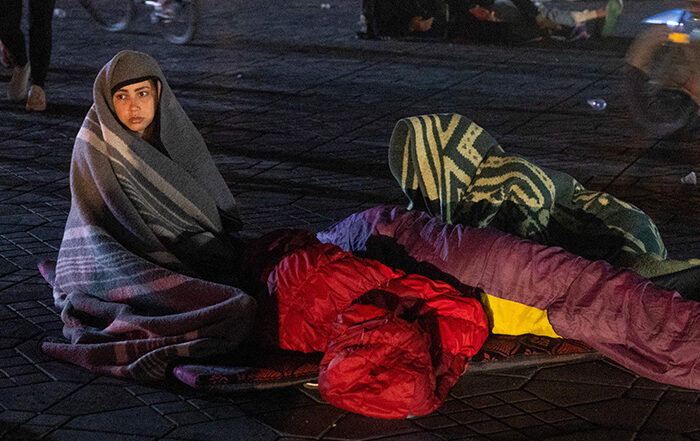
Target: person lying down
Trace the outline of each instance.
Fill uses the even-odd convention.
[[[235,235],[241,224],[234,198],[215,166],[202,139],[174,97],[156,61],[144,53],[125,51],[118,53],[99,73],[94,86],[94,102],[76,139],[71,166],[71,207],[54,274],[44,265],[69,341],[44,341],[42,348],[49,354],[97,372],[139,380],[164,379],[179,359],[215,356],[225,363],[242,341],[267,342],[285,350],[325,353],[319,369],[319,390],[331,404],[366,415],[395,418],[427,414],[439,407],[487,336],[491,325],[480,299],[479,292],[546,311],[555,334],[584,341],[622,365],[655,380],[699,390],[700,303],[688,301],[629,270],[614,267],[602,261],[593,262],[558,248],[534,243],[491,228],[450,225],[423,212],[380,206],[351,216],[317,235],[305,230],[279,230],[245,243]]]

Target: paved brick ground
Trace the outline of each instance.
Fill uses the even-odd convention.
[[[121,47],[147,51],[159,59],[179,99],[203,134],[241,206],[247,234],[256,235],[283,225],[319,230],[350,213],[380,203],[405,203],[385,164],[387,143],[394,124],[400,117],[429,112],[459,112],[481,123],[510,151],[527,156],[542,165],[568,171],[590,188],[607,190],[644,208],[658,223],[673,257],[700,256],[700,198],[697,187],[681,184],[679,179],[700,164],[697,141],[658,141],[644,135],[629,119],[622,86],[623,55],[640,17],[681,3],[629,0],[618,34],[607,41],[569,46],[553,43],[516,47],[368,41],[356,40],[360,0],[330,0],[331,9],[321,9],[318,0],[208,2],[202,33],[192,46],[167,45],[142,19],[126,34],[106,34],[96,28],[74,1],[58,0],[69,16],[55,21],[55,50],[48,82],[49,110],[44,114],[28,115],[18,106],[0,100],[0,429],[1,439],[104,440],[115,441],[365,439],[402,440],[700,440],[700,394],[647,381],[605,360],[549,364],[463,377],[442,409],[427,417],[396,421],[365,418],[325,405],[314,391],[301,388],[210,397],[175,385],[141,385],[103,377],[49,359],[37,351],[37,343],[44,334],[60,332],[61,323],[53,308],[50,291],[37,272],[36,261],[56,254],[69,206],[68,171],[72,140],[91,102],[91,84],[99,68]],[[594,97],[605,97],[609,107],[599,114],[589,110],[585,100]],[[564,7],[592,6],[594,2],[563,3]],[[0,71],[0,82],[9,80],[8,71]]]

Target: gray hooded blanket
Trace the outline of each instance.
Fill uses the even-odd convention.
[[[94,101],[76,138],[70,169],[71,207],[57,261],[54,288],[55,304],[62,309],[63,333],[72,343],[44,342],[43,349],[52,356],[84,366],[96,372],[138,379],[158,379],[165,375],[169,363],[179,357],[198,357],[224,353],[235,347],[247,333],[255,311],[255,300],[232,285],[237,270],[235,248],[227,233],[241,226],[233,196],[215,166],[202,138],[176,100],[155,60],[142,52],[122,51],[103,67],[94,83]],[[117,118],[112,101],[114,87],[144,80],[153,79],[161,91],[154,121],[160,129],[160,145],[156,148],[122,125]]]

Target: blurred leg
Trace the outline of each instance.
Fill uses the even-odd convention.
[[[24,66],[27,62],[27,56],[24,36],[20,28],[22,12],[22,0],[0,0],[0,9],[2,12],[0,15],[0,39],[12,56],[18,66]]]
[[[43,87],[48,70],[50,61],[52,41],[52,22],[55,0],[29,0],[29,21],[30,25],[29,36],[29,47],[31,66],[32,80],[33,84]]]

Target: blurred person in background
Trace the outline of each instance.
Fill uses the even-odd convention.
[[[462,37],[469,36],[479,39],[491,40],[508,38],[528,39],[544,35],[560,35],[570,40],[588,38],[593,35],[609,35],[622,9],[622,0],[610,0],[605,8],[587,10],[566,10],[547,7],[531,0],[374,0],[374,15],[380,35],[395,36],[417,36],[438,37],[444,34],[445,25],[449,27],[449,34]],[[502,23],[507,25],[507,31],[498,31],[504,27],[495,24]],[[494,23],[485,26],[484,23]]]
[[[25,106],[28,111],[44,111],[46,107],[46,97],[44,89],[44,85],[50,62],[52,39],[52,22],[55,0],[29,0],[29,50],[28,52],[24,34],[21,29],[22,7],[22,0],[0,0],[0,39],[4,45],[3,58],[13,59],[12,76],[7,88],[7,95],[9,100],[15,102],[26,102]]]

